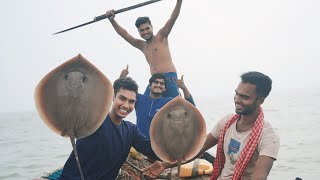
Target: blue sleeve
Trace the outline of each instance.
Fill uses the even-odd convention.
[[[135,125],[133,126],[134,130],[134,137],[133,144],[132,146],[139,152],[152,159],[153,160],[160,160],[154,152],[151,147],[151,144],[149,139],[139,132],[138,128]]]
[[[185,98],[186,100],[195,106],[196,106],[192,96],[188,97],[190,98]]]

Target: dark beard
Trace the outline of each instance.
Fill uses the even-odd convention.
[[[256,111],[257,107],[255,106],[250,106],[249,108],[245,108],[242,112],[238,112],[236,111],[237,114],[242,115],[249,115],[254,112]]]

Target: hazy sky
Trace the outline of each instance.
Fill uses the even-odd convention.
[[[185,81],[194,97],[207,96],[219,96],[233,93],[239,81],[239,77],[243,72],[253,70],[260,71],[270,76],[274,82],[273,91],[290,91],[301,88],[312,89],[320,88],[319,73],[320,49],[320,0],[184,0],[180,15],[169,37],[169,42],[174,63],[178,70],[178,76],[184,73]],[[140,92],[144,92],[149,76],[149,68],[142,53],[124,41],[121,37],[116,34],[108,20],[101,21],[72,31],[57,35],[51,35],[55,32],[92,20],[94,16],[101,15],[109,9],[119,9],[144,1],[136,0],[56,0],[52,1],[38,0],[0,0],[0,20],[1,24],[0,33],[0,76],[1,84],[0,93],[1,97],[0,112],[24,110],[34,110],[34,90],[40,79],[57,66],[80,53],[94,64],[113,82],[118,76],[121,70],[128,64],[131,77],[137,80],[140,87]],[[176,0],[164,0],[154,4],[117,15],[116,20],[134,36],[140,37],[134,25],[136,18],[140,16],[150,16],[156,33],[161,28],[169,17],[175,5]]]

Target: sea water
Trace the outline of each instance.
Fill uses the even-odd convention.
[[[314,91],[303,91],[279,93],[270,94],[263,105],[266,120],[270,122],[280,137],[281,142],[280,151],[277,159],[274,163],[268,179],[283,180],[293,180],[297,177],[304,179],[311,180],[320,179],[320,154],[318,148],[320,148],[320,107],[319,103],[320,99],[320,91],[312,90]],[[0,180],[28,180],[39,177],[56,169],[62,167],[72,150],[71,144],[69,139],[61,137],[50,130],[39,117],[35,110],[26,112],[2,113],[0,115]],[[207,127],[208,133],[215,123],[226,114],[234,112],[233,96],[227,96],[223,97],[194,97],[197,106],[205,119]],[[135,122],[134,111],[128,118]],[[214,155],[216,150],[215,147],[208,151]]]

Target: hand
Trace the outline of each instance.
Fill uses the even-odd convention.
[[[147,167],[143,169],[142,170],[144,175],[148,176],[152,178],[156,178],[158,176],[166,169],[165,165],[161,162],[159,161],[155,161],[154,163]]]
[[[183,79],[184,75],[183,76],[182,74],[181,79],[177,79],[176,82],[177,86],[183,90],[186,89],[186,86]]]
[[[128,64],[125,69],[123,69],[120,75],[120,78],[122,78],[126,77],[129,73],[128,68]]]
[[[115,12],[112,8],[112,10],[108,10],[106,13],[106,15],[110,21],[113,20],[114,20],[115,16]]]

